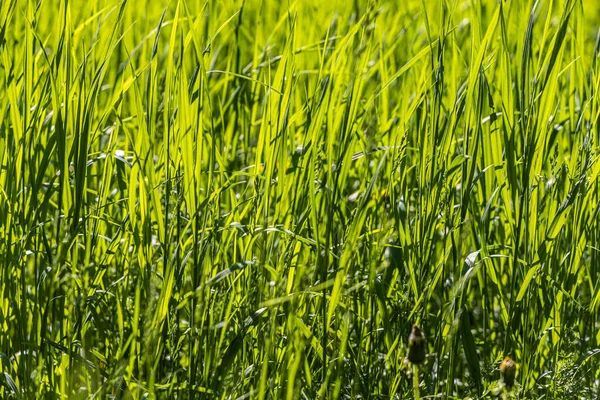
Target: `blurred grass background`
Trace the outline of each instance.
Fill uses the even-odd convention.
[[[432,398],[494,397],[500,392],[498,365],[509,355],[519,366],[514,398],[596,398],[599,394],[600,323],[599,193],[598,68],[600,9],[594,1],[311,1],[239,0],[215,1],[8,0],[0,2],[0,345],[2,398],[220,398],[224,399],[409,398],[414,394],[405,359],[412,323],[418,323],[427,338],[428,354],[420,370],[421,396]]]

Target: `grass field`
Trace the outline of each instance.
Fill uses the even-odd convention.
[[[490,398],[585,399],[600,397],[600,8],[595,0],[439,0],[164,0],[0,0],[0,399],[327,399]],[[427,340],[425,361],[417,367],[406,362],[412,325],[420,326]],[[500,362],[508,355],[517,363],[517,374],[512,391],[500,380]]]

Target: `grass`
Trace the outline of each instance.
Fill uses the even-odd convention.
[[[600,394],[600,174],[599,91],[600,13],[594,0],[533,1],[243,0],[216,1],[0,0],[0,222],[0,399],[164,398],[275,399],[358,398],[462,398],[597,398]],[[413,371],[405,361],[412,324],[419,324],[427,340],[427,360]],[[502,388],[499,365],[509,355],[518,366],[514,389]]]

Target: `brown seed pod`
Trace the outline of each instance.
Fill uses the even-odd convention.
[[[514,360],[513,361],[508,355],[501,363],[499,368],[502,376],[502,379],[507,388],[513,388],[514,384],[516,374],[517,366]]]
[[[408,359],[411,363],[415,364],[419,364],[424,361],[426,353],[426,341],[425,337],[420,329],[417,325],[413,325],[411,333],[409,337],[409,350]]]

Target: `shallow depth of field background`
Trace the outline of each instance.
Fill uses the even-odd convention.
[[[600,394],[600,97],[600,7],[595,1],[243,0],[233,1],[1,0],[0,17],[0,399],[153,399],[217,398],[222,399],[400,399],[413,397],[413,385],[405,359],[411,325],[419,324],[427,338],[427,357],[419,372],[422,398],[508,397],[546,399],[597,398]],[[511,394],[502,390],[498,365],[508,355],[518,363],[517,383]]]

